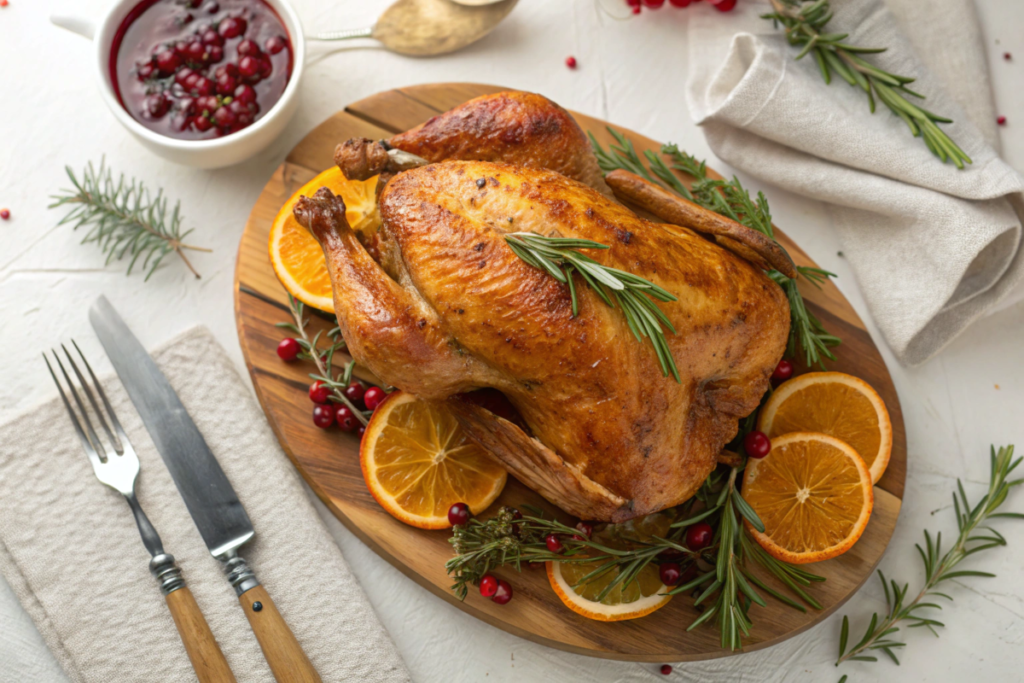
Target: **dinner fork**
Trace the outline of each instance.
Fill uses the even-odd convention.
[[[172,556],[164,551],[161,539],[136,498],[135,485],[140,469],[139,460],[91,367],[78,345],[72,340],[91,382],[87,381],[67,348],[61,345],[68,362],[109,443],[102,442],[96,432],[89,414],[58,353],[51,351],[78,409],[77,415],[45,352],[43,357],[99,481],[122,494],[132,510],[144,545],[151,555],[150,570],[156,578],[200,683],[236,683],[235,678],[209,627]],[[105,411],[99,407],[97,395]]]

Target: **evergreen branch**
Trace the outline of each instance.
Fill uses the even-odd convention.
[[[70,167],[65,167],[74,189],[52,196],[54,202],[47,208],[71,207],[69,212],[57,224],[73,223],[75,230],[83,226],[89,228],[81,243],[96,243],[107,256],[106,263],[128,257],[128,275],[140,261],[148,280],[165,256],[172,251],[178,255],[196,278],[200,277],[186,256],[185,250],[209,252],[210,250],[186,244],[184,240],[193,230],[181,230],[182,219],[179,201],[169,212],[167,199],[160,189],[154,197],[143,183],[133,178],[128,182],[123,175],[115,182],[103,159],[97,171],[90,161],[79,180]]]
[[[941,533],[933,537],[928,531],[924,531],[924,547],[915,544],[925,569],[925,583],[916,597],[907,602],[908,585],[889,580],[878,570],[887,604],[887,612],[880,618],[878,613],[873,614],[869,625],[860,641],[847,650],[850,620],[844,615],[836,666],[846,661],[878,661],[870,652],[878,650],[899,665],[894,650],[907,645],[890,637],[905,624],[906,628],[926,628],[937,636],[935,628],[945,625],[931,616],[935,613],[922,611],[942,608],[933,599],[939,597],[952,601],[952,597],[935,589],[941,583],[955,578],[970,577],[995,577],[991,573],[974,570],[955,570],[961,561],[978,552],[1006,545],[1006,541],[1000,533],[984,525],[990,520],[997,518],[1024,518],[1021,513],[997,512],[1006,499],[1011,488],[1022,483],[1024,479],[1007,481],[1008,476],[1020,463],[1023,458],[1013,459],[1014,446],[1010,445],[990,451],[990,481],[987,492],[976,505],[971,506],[959,478],[952,498],[959,532],[955,543],[945,554],[941,554]]]
[[[569,287],[573,318],[579,313],[578,297],[572,273],[577,273],[606,304],[613,307],[616,303],[625,316],[630,330],[638,341],[649,340],[655,351],[664,376],[672,375],[678,383],[681,379],[664,334],[664,328],[675,334],[675,330],[668,318],[651,299],[665,302],[678,300],[674,295],[651,282],[634,274],[600,264],[575,249],[608,249],[607,245],[584,239],[547,237],[533,233],[520,232],[506,235],[505,240],[514,253],[529,265],[545,271],[557,280]]]
[[[935,124],[952,123],[951,119],[937,115],[911,102],[905,95],[921,100],[924,96],[906,87],[916,79],[890,73],[871,64],[859,55],[884,52],[887,48],[866,48],[843,43],[849,34],[823,32],[832,15],[829,0],[770,0],[774,11],[761,17],[772,20],[776,26],[782,24],[789,44],[802,47],[794,59],[798,60],[812,53],[826,83],[831,83],[833,73],[837,74],[851,85],[863,89],[868,99],[870,111],[874,114],[877,98],[905,122],[914,137],[921,137],[930,151],[944,163],[950,161],[960,169],[973,161]]]

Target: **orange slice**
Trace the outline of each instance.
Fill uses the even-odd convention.
[[[324,311],[333,313],[332,289],[322,250],[312,235],[295,220],[292,211],[300,196],[310,196],[321,187],[327,187],[344,199],[346,206],[346,217],[352,229],[365,233],[371,233],[380,225],[380,219],[376,201],[376,176],[365,181],[348,181],[337,167],[320,174],[301,188],[287,200],[278,213],[271,228],[269,244],[270,259],[275,273],[287,291],[305,304]]]
[[[546,566],[549,584],[565,605],[574,612],[590,619],[609,622],[639,618],[648,615],[668,603],[672,596],[667,594],[669,587],[662,583],[657,564],[649,564],[641,570],[636,579],[625,586],[619,584],[598,602],[597,597],[619,574],[615,569],[582,585],[575,585],[601,565],[593,563],[547,562]],[[594,536],[594,540],[609,547],[624,549],[630,547],[633,540],[667,535],[672,520],[660,512],[619,525],[610,525]]]
[[[831,435],[852,446],[861,456],[871,472],[872,483],[877,483],[882,476],[889,462],[892,445],[892,430],[890,418],[884,403],[875,390],[862,380],[841,372],[815,372],[798,376],[780,385],[765,404],[758,418],[758,429],[774,441],[775,437],[792,432],[815,432]]]
[[[467,437],[452,414],[440,403],[422,401],[407,393],[393,392],[377,407],[366,429],[360,448],[360,462],[365,481],[372,495],[385,510],[404,523],[423,529],[439,529],[451,527],[447,515],[448,509],[457,502],[465,502],[474,515],[482,512],[500,495],[508,475],[481,447]]]
[[[873,490],[869,471],[863,460],[852,447],[830,435],[797,431],[773,439],[771,452],[761,460],[750,459],[744,471],[742,496],[758,515],[765,526],[765,533],[759,532],[744,520],[748,529],[758,543],[775,558],[793,564],[817,562],[841,555],[854,545],[866,528],[873,506]]]

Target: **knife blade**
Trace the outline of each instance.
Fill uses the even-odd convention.
[[[90,322],[149,433],[211,554],[222,563],[278,683],[320,682],[320,678],[264,588],[244,559],[238,555],[238,549],[255,535],[252,524],[231,484],[202,435],[164,374],[105,297],[101,296],[89,310]]]

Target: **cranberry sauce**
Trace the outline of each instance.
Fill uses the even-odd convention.
[[[210,139],[235,132],[253,124],[281,98],[291,75],[292,49],[288,34],[276,12],[262,0],[142,0],[123,21],[114,37],[110,60],[111,78],[121,105],[143,126],[169,137],[188,140]]]

